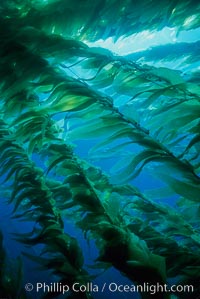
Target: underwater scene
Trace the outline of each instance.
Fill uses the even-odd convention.
[[[161,1],[155,0],[0,0],[0,180],[1,184],[0,219],[0,299],[80,299],[200,299],[200,84],[200,5],[199,1],[165,0]]]

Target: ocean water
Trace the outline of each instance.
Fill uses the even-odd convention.
[[[195,1],[160,1],[156,0],[134,1],[79,0],[7,1],[0,2],[0,71],[1,75],[0,130],[0,181],[1,185],[0,218],[0,299],[44,299],[48,298],[95,299],[171,299],[200,298],[200,229],[199,225],[200,175],[200,62],[200,5]]]

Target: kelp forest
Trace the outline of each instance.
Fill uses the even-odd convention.
[[[0,7],[0,168],[1,176],[0,275],[0,297],[9,299],[54,298],[88,299],[115,298],[200,299],[200,229],[199,225],[200,175],[200,71],[199,67],[200,45],[198,27],[200,23],[200,6],[197,1],[163,0],[146,0],[142,1],[124,0],[1,0]],[[155,34],[166,28],[176,31],[177,41],[181,34],[195,34],[196,39],[171,43],[160,44],[131,53],[132,43],[126,45],[130,48],[129,55],[120,55],[117,49],[117,42],[127,43],[130,36],[141,36],[141,40],[148,39],[148,35]],[[144,285],[192,285],[192,291],[158,291],[153,294],[149,291],[131,292],[133,286]],[[112,292],[111,288],[104,293],[100,285],[106,282],[105,274],[114,273],[131,288],[127,291]],[[30,281],[33,271],[38,278],[37,284],[45,282],[52,287],[49,291],[35,289],[36,281]],[[116,48],[116,52],[105,47],[96,45],[97,41],[111,39]],[[75,287],[81,284],[83,291],[77,291]],[[94,253],[90,259],[87,254],[88,250]],[[62,285],[69,289],[63,293]],[[30,292],[34,286],[35,293]]]

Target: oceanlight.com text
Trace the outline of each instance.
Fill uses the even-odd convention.
[[[30,292],[34,290],[39,293],[39,292],[48,293],[59,293],[64,294],[70,292],[81,293],[85,292],[94,293],[100,292],[125,293],[148,293],[152,295],[158,293],[182,293],[180,292],[191,293],[195,291],[193,285],[170,285],[157,283],[155,284],[144,283],[139,285],[127,284],[118,284],[114,282],[99,284],[99,285],[89,282],[85,284],[81,284],[77,282],[72,285],[63,284],[58,282],[54,283],[50,283],[48,284],[44,282],[39,282],[34,285],[32,283],[28,283],[24,286],[26,291]]]

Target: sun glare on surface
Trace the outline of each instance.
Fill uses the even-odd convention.
[[[128,37],[120,37],[115,43],[112,37],[110,37],[105,40],[101,39],[95,42],[91,42],[85,41],[87,45],[95,47],[102,47],[110,50],[114,53],[120,55],[127,55],[136,52],[143,51],[155,46],[183,42],[196,42],[200,37],[200,30],[196,29],[185,31],[178,32],[176,27],[173,28],[165,27],[160,31],[152,31],[146,30],[136,34],[134,34]],[[188,23],[190,21],[188,17]]]

